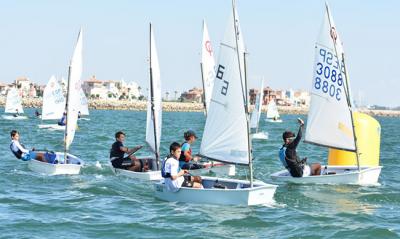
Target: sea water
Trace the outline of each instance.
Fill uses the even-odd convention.
[[[68,176],[46,176],[30,171],[25,162],[16,159],[9,150],[10,139],[9,132],[13,129],[20,131],[22,142],[28,147],[58,151],[63,151],[63,132],[39,129],[37,125],[43,123],[40,119],[34,118],[34,110],[28,108],[25,113],[31,117],[27,120],[16,121],[0,119],[0,228],[0,238],[221,238],[400,238],[400,161],[399,118],[376,117],[382,127],[381,150],[381,163],[383,167],[379,181],[381,185],[372,187],[349,186],[280,184],[274,197],[275,203],[268,206],[254,206],[248,207],[192,204],[162,201],[155,198],[152,184],[144,182],[139,183],[132,179],[115,176],[108,166],[109,151],[116,131],[123,130],[127,135],[125,146],[145,145],[146,112],[129,111],[90,110],[90,121],[81,120],[70,152],[84,160],[85,164],[80,175]],[[253,141],[254,165],[254,176],[258,179],[271,184],[270,174],[283,169],[278,158],[278,151],[282,143],[281,134],[286,130],[298,131],[297,115],[282,115],[283,123],[269,123],[264,121],[265,115],[261,116],[260,129],[269,133],[269,140]],[[163,124],[161,144],[161,155],[166,157],[170,143],[176,141],[182,144],[184,130],[193,129],[199,137],[193,146],[193,153],[198,152],[205,121],[205,116],[201,113],[165,112],[163,116]],[[301,157],[308,157],[309,162],[326,162],[327,149],[307,144],[302,142],[297,150]],[[246,179],[249,174],[246,167],[237,166],[237,178]],[[152,154],[146,146],[136,154],[147,155]]]

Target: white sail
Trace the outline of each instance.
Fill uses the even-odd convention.
[[[262,105],[264,93],[263,90],[263,79],[261,82],[260,93],[256,95],[255,105],[254,109],[251,115],[250,124],[250,128],[258,128],[258,126],[261,114]]]
[[[42,117],[43,120],[58,119],[62,117],[63,113],[65,110],[65,98],[61,87],[59,83],[56,79],[55,76],[51,76],[44,90],[43,96]]]
[[[69,71],[67,91],[67,118],[65,134],[65,147],[67,151],[74,138],[76,127],[77,126],[78,112],[81,106],[80,103],[81,76],[82,74],[82,28],[79,33],[78,39],[73,54],[70,64]]]
[[[205,20],[203,22],[203,33],[201,61],[204,92],[205,104],[206,108],[206,112],[208,112],[208,106],[209,106],[212,94],[213,84],[214,86],[215,70],[215,63],[214,54],[209,35],[207,26]]]
[[[220,53],[217,66],[212,97],[204,130],[200,150],[201,154],[212,159],[226,162],[244,164],[249,164],[248,139],[248,133],[246,115],[244,104],[244,93],[241,81],[241,70],[243,73],[243,66],[238,59],[235,36],[242,40],[240,30],[236,36],[234,18],[232,14],[229,22],[222,42],[220,46]],[[239,25],[238,20],[235,24]]]
[[[150,71],[151,73],[149,87],[150,90],[148,98],[147,115],[146,141],[154,152],[157,153],[159,152],[159,148],[161,135],[162,113],[161,85],[160,76],[160,72],[157,51],[152,27],[150,24]],[[154,116],[152,113],[152,101],[154,106]]]
[[[345,77],[345,71],[342,58],[343,52],[342,44],[338,35],[333,19],[330,16],[329,9],[327,6],[322,27],[315,48],[314,77],[312,82],[310,107],[308,116],[305,140],[309,142],[329,147],[353,151],[355,150],[354,134],[352,124],[351,113],[345,91],[346,80]],[[338,58],[335,52],[335,44],[336,50],[339,56]]]
[[[14,88],[9,89],[7,94],[5,110],[5,113],[24,113],[22,105],[22,101],[17,89],[13,87]]]
[[[272,99],[269,103],[267,107],[267,112],[266,117],[269,119],[278,118],[280,117],[277,106],[274,99]]]
[[[82,88],[80,90],[80,104],[81,106],[80,111],[81,115],[89,115],[88,102],[88,101],[84,92]]]

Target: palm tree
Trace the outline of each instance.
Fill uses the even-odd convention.
[[[177,95],[178,91],[176,89],[174,92],[175,93],[175,97],[174,98],[176,102],[177,99]]]
[[[169,92],[168,91],[164,94],[166,94],[166,99],[164,100],[168,101]]]

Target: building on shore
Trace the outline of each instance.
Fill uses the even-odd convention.
[[[180,99],[180,101],[185,102],[191,102],[202,103],[203,97],[203,89],[197,88],[195,87],[187,91],[182,93]]]
[[[300,90],[296,91],[292,90],[293,89],[285,90],[274,90],[269,87],[265,87],[264,90],[263,104],[266,105],[272,100],[275,100],[276,104],[282,106],[309,106],[310,100],[310,96],[309,92]],[[254,104],[255,102],[256,97],[260,90],[256,89],[250,89],[249,93],[250,99],[250,104]]]
[[[140,87],[137,83],[133,82],[126,83],[123,79],[119,81],[109,80],[99,80],[93,75],[91,78],[83,82],[83,86],[82,87],[85,93],[89,98],[96,99],[138,99],[140,96]]]

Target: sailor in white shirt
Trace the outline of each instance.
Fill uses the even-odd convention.
[[[31,151],[27,149],[22,145],[20,144],[19,139],[19,135],[18,131],[14,130],[12,130],[10,134],[12,140],[10,145],[10,149],[15,156],[16,157],[23,160],[24,161],[28,161],[34,159],[45,162],[48,162],[45,158],[43,153],[37,153],[33,150]]]
[[[202,188],[201,184],[193,181],[193,177],[187,176],[189,177],[183,176],[188,173],[188,170],[182,170],[179,166],[179,158],[181,154],[181,147],[179,143],[173,142],[170,147],[170,151],[171,155],[163,162],[161,172],[164,179],[164,182],[167,190],[173,192],[177,192],[182,187],[187,187]]]

